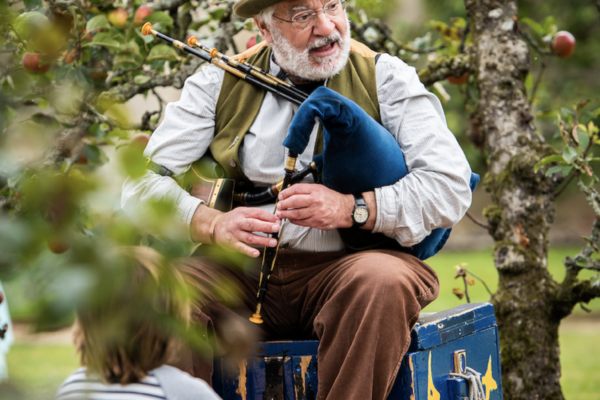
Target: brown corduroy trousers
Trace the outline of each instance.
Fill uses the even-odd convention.
[[[264,340],[289,340],[320,339],[317,400],[385,400],[396,377],[402,358],[410,343],[410,332],[418,318],[420,310],[436,298],[439,292],[439,283],[436,273],[428,266],[413,256],[390,250],[373,250],[350,254],[345,252],[314,253],[280,249],[275,268],[271,276],[262,311],[264,322],[260,327]],[[253,326],[247,319],[255,309],[261,259],[249,259],[243,268],[236,268],[204,258],[185,259],[185,268],[196,286],[205,294],[196,304],[193,319],[201,336],[214,337],[214,346],[218,349],[226,324],[235,319]],[[210,383],[212,372],[212,354],[203,358],[194,354],[177,365]]]

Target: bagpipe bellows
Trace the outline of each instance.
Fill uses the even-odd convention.
[[[408,173],[403,154],[393,135],[371,117],[356,103],[325,87],[319,87],[310,96],[299,108],[293,120],[287,137],[283,144],[289,149],[299,154],[303,152],[308,144],[316,117],[320,120],[323,126],[324,149],[322,155],[314,159],[321,174],[324,185],[341,193],[348,194],[373,190],[375,188],[392,184],[396,182]]]
[[[400,146],[392,134],[369,115],[356,103],[325,87],[320,87],[313,92],[299,108],[291,124],[288,135],[283,144],[288,149],[299,154],[303,153],[309,142],[316,118],[320,121],[323,127],[323,153],[314,157],[318,170],[322,175],[322,182],[326,187],[345,194],[371,191],[377,188],[394,184],[409,173]],[[440,250],[448,239],[451,229],[437,228],[419,244],[402,250],[423,260],[432,256]],[[358,229],[339,229],[346,245],[354,234],[366,239],[365,232]],[[478,174],[471,174],[470,188],[474,190],[479,180]],[[351,248],[360,249],[354,244]]]

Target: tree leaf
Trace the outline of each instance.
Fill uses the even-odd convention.
[[[171,47],[164,44],[160,44],[155,46],[151,49],[147,59],[151,61],[152,60],[162,59],[172,61],[177,61],[177,54],[175,50]]]
[[[50,128],[50,127],[54,127],[58,125],[58,121],[53,117],[49,115],[42,113],[35,113],[35,114],[31,116],[32,121],[38,124],[43,125]]]
[[[62,85],[70,83],[74,78],[75,77],[74,72],[74,70],[71,65],[65,65],[58,70],[55,75],[55,80],[58,85]]]
[[[462,299],[464,296],[464,294],[460,288],[454,288],[452,291],[452,292],[458,299]]]
[[[137,84],[143,84],[147,82],[151,79],[151,77],[144,75],[137,75],[136,77],[135,75],[134,82]]]
[[[563,156],[564,160],[568,163],[572,163],[573,160],[577,157],[577,153],[575,149],[569,146],[567,146],[563,151]]]
[[[555,17],[551,15],[545,18],[543,26],[545,36],[546,35],[554,36],[557,30],[557,26],[556,25],[557,21]]]
[[[18,115],[18,114],[12,107],[8,106],[6,106],[5,109],[5,113],[8,119],[15,119]]]
[[[92,18],[87,22],[86,27],[86,31],[89,32],[99,29],[110,29],[111,27],[105,15],[97,15]]]
[[[144,22],[159,23],[164,26],[169,26],[173,25],[173,20],[169,15],[164,12],[158,12],[156,11],[154,12],[143,19]]]
[[[132,40],[122,46],[121,47],[121,51],[133,53],[139,57],[141,57],[140,53],[140,49],[138,45],[135,41],[136,40]]]
[[[134,68],[140,65],[140,60],[136,58],[134,54],[127,52],[120,52],[116,55],[115,55],[113,63],[115,67],[128,68]]]
[[[112,137],[116,137],[122,139],[127,139],[128,137],[128,132],[118,127],[108,132],[108,136]]]
[[[540,162],[541,163],[536,164],[534,168],[534,172],[538,172],[541,167],[550,163],[555,162],[559,162],[564,161],[563,156],[561,155],[554,155],[543,158]]]
[[[76,68],[75,73],[75,78],[77,83],[80,88],[84,89],[91,88],[93,85],[93,81],[86,67],[82,66],[80,66]]]
[[[39,6],[40,2],[40,0],[24,0],[24,2],[23,2],[26,8],[31,9],[33,9]]]
[[[572,110],[565,107],[561,107],[561,114],[564,116],[572,116],[574,115]]]
[[[547,170],[545,175],[548,176],[550,176],[556,173],[562,172],[563,171],[563,167],[561,166],[553,166]]]
[[[590,138],[587,133],[579,129],[578,133],[578,137],[579,145],[582,149],[586,149],[588,147],[590,140]]]
[[[226,8],[218,8],[216,9],[209,12],[209,13],[212,18],[216,20],[220,20],[223,16],[226,10]]]
[[[529,18],[525,17],[521,19],[521,22],[526,24],[527,25],[537,33],[541,36],[544,36],[545,33],[545,29],[537,22]]]
[[[103,32],[95,35],[92,42],[86,44],[83,46],[94,45],[98,45],[110,48],[116,49],[120,49],[120,43],[114,39],[113,39],[111,34],[107,32]]]

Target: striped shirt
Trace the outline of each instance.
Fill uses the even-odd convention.
[[[471,192],[469,188],[470,168],[462,150],[454,136],[447,127],[440,101],[422,85],[415,70],[397,58],[383,54],[376,64],[377,92],[383,126],[393,134],[403,151],[409,174],[395,184],[375,189],[377,207],[376,222],[373,232],[380,232],[398,241],[401,245],[410,246],[420,242],[436,228],[450,228],[462,218],[471,203]],[[182,174],[206,152],[214,135],[216,105],[225,71],[213,66],[207,66],[186,81],[180,100],[167,106],[164,121],[154,133],[145,151],[145,155],[176,174]],[[283,176],[286,151],[282,144],[298,106],[267,92],[258,115],[250,129],[244,137],[239,153],[239,160],[246,176],[257,186],[265,186],[278,182]],[[139,205],[152,200],[170,198],[176,205],[178,218],[188,230],[193,214],[201,201],[180,188],[173,179],[150,172],[138,180],[127,179],[122,188],[122,208],[139,224],[144,225],[144,215]],[[293,225],[288,222],[281,236],[281,243],[286,243],[290,249],[318,252],[340,250],[344,247],[337,230],[327,231]],[[315,125],[307,150],[300,156],[297,164],[299,169],[308,165],[312,159],[318,125]],[[272,60],[269,71],[276,76],[281,70]],[[260,206],[271,213],[274,209],[274,203]]]
[[[151,372],[142,380],[138,382],[125,385],[115,384],[106,384],[96,377],[86,375],[86,368],[84,367],[77,370],[66,379],[60,387],[56,396],[56,400],[77,400],[81,399],[100,400],[147,400],[166,399],[164,391],[156,378]]]

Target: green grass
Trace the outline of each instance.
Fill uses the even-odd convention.
[[[456,271],[454,267],[461,263],[468,263],[466,268],[485,281],[492,293],[497,289],[498,275],[495,268],[491,250],[482,250],[469,252],[442,252],[426,262],[437,272],[440,282],[440,293],[438,299],[423,310],[427,312],[436,312],[457,306],[466,302],[464,298],[460,301],[452,292],[453,288],[465,289],[462,279],[454,279]],[[564,278],[565,268],[562,262],[567,255],[575,256],[581,249],[576,247],[568,247],[564,248],[554,248],[550,250],[548,258],[548,268],[554,279],[560,282]],[[468,287],[471,302],[485,302],[491,298],[480,281],[476,281],[475,285]],[[596,315],[600,315],[600,299],[594,299],[586,307]],[[581,271],[580,278],[589,278],[594,274],[590,271]],[[589,315],[585,311],[576,306],[574,313],[578,315]]]
[[[564,395],[567,400],[600,400],[600,360],[596,352],[597,345],[600,341],[600,323],[592,324],[583,324],[572,322],[562,325],[560,333],[561,359],[562,372],[561,383]]]
[[[16,344],[11,347],[10,353],[6,356],[9,372],[9,381],[19,387],[25,399],[38,400],[54,399],[57,390],[64,379],[79,367],[79,360],[74,351],[74,347],[69,345]]]

